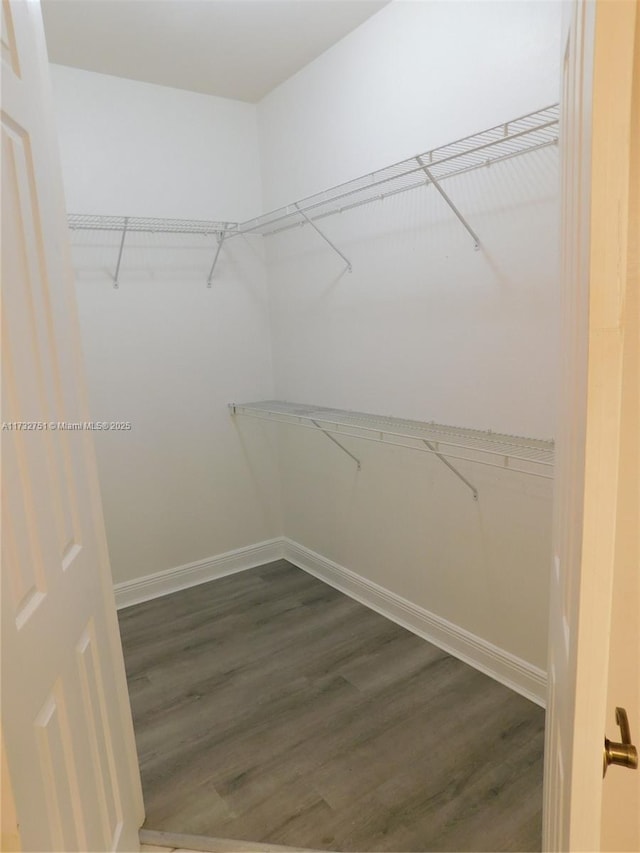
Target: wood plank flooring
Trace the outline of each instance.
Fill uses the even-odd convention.
[[[540,851],[544,712],[539,707],[283,560],[125,609],[119,615],[143,783],[148,829],[337,851]]]

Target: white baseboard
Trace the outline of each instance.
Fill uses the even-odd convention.
[[[120,609],[283,558],[428,641],[543,707],[546,703],[547,677],[544,671],[506,651],[313,551],[285,537],[279,537],[212,557],[115,585],[116,607]]]
[[[279,537],[212,557],[116,584],[114,588],[117,609],[121,609],[203,583],[283,558],[283,539]]]
[[[315,552],[291,540],[284,538],[283,556],[288,561],[407,629],[543,707],[546,705],[547,677],[544,671],[506,651],[347,569]]]

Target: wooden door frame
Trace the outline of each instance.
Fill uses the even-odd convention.
[[[549,690],[545,767],[545,802],[543,850],[599,850],[601,832],[602,748],[607,710],[606,690],[609,654],[609,634],[615,555],[626,272],[633,50],[637,5],[635,0],[574,0],[563,29],[565,54],[564,85],[569,75],[575,88],[563,104],[563,267],[562,390],[560,405],[554,510],[554,559],[550,613]],[[564,634],[566,668],[560,671],[553,645]],[[566,106],[575,96],[575,110]],[[577,40],[565,48],[567,37]]]

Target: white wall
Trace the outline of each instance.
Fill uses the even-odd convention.
[[[237,220],[247,218],[260,209],[260,172],[256,109],[255,105],[51,64],[68,212],[217,220]]]
[[[560,2],[516,0],[395,0],[342,40],[263,99],[259,109],[265,207],[269,209],[381,167],[553,103],[559,99],[559,53]]]
[[[321,226],[353,262],[353,274],[342,274],[342,261],[307,227],[266,240],[271,292],[276,393],[279,398],[546,438],[554,436],[554,373],[557,362],[558,204],[558,161],[555,147],[447,181],[446,188],[481,237],[483,250],[474,253],[470,238],[431,187],[321,221]],[[558,101],[560,8],[554,3],[396,3],[387,7],[259,104],[265,205],[271,207]],[[480,489],[479,503],[436,458],[349,441],[349,449],[363,457],[361,472],[323,436],[287,428],[281,439],[286,534],[291,538],[539,667],[545,668],[551,501],[551,483],[465,464],[461,470]]]
[[[446,187],[481,236],[483,251],[474,252],[469,238],[431,187],[324,220],[322,226],[353,261],[352,275],[308,227],[265,240],[227,242],[212,291],[203,286],[213,247],[166,238],[128,243],[120,291],[110,287],[117,237],[75,247],[80,307],[95,417],[134,421],[132,434],[100,436],[98,447],[115,579],[129,579],[269,538],[281,533],[539,667],[545,667],[551,482],[461,463],[462,472],[479,487],[479,501],[434,457],[351,440],[348,447],[363,460],[361,472],[323,435],[246,420],[229,421],[225,402],[273,397],[544,437],[554,435],[553,373],[557,362],[558,166],[555,148],[448,181]],[[395,2],[254,106],[66,69],[54,69],[69,210],[82,212],[239,219],[557,101],[559,73],[559,5],[554,3]]]
[[[102,421],[132,421],[131,432],[95,433],[109,546],[116,583],[210,557],[282,534],[278,480],[270,433],[261,431],[243,446],[225,406],[232,399],[269,397],[273,391],[266,281],[260,241],[229,240],[224,246],[211,290],[205,286],[215,247],[215,238],[129,235],[125,248],[119,291],[111,287],[119,234],[77,233],[73,238],[79,307],[93,418]],[[255,106],[82,71],[52,67],[68,208],[72,212],[217,219],[246,217],[261,206]]]

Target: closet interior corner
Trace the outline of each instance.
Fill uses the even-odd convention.
[[[336,35],[320,48],[306,25],[298,29],[305,59],[262,93],[269,51],[257,48],[250,13],[299,16],[303,3],[229,4],[211,0],[190,12],[206,16],[219,7],[251,40],[244,94],[230,95],[212,76],[190,91],[177,67],[189,57],[181,40],[163,78],[152,66],[135,80],[121,70],[76,65],[49,46],[91,413],[95,421],[131,423],[130,430],[105,430],[94,437],[149,829],[257,844],[336,851],[540,849],[559,308],[560,3],[308,3]],[[146,4],[150,29],[162,26],[160,4]],[[174,2],[166,4],[187,29],[196,22]],[[201,41],[193,29],[193,56],[204,63]],[[274,22],[264,36],[280,45]]]

